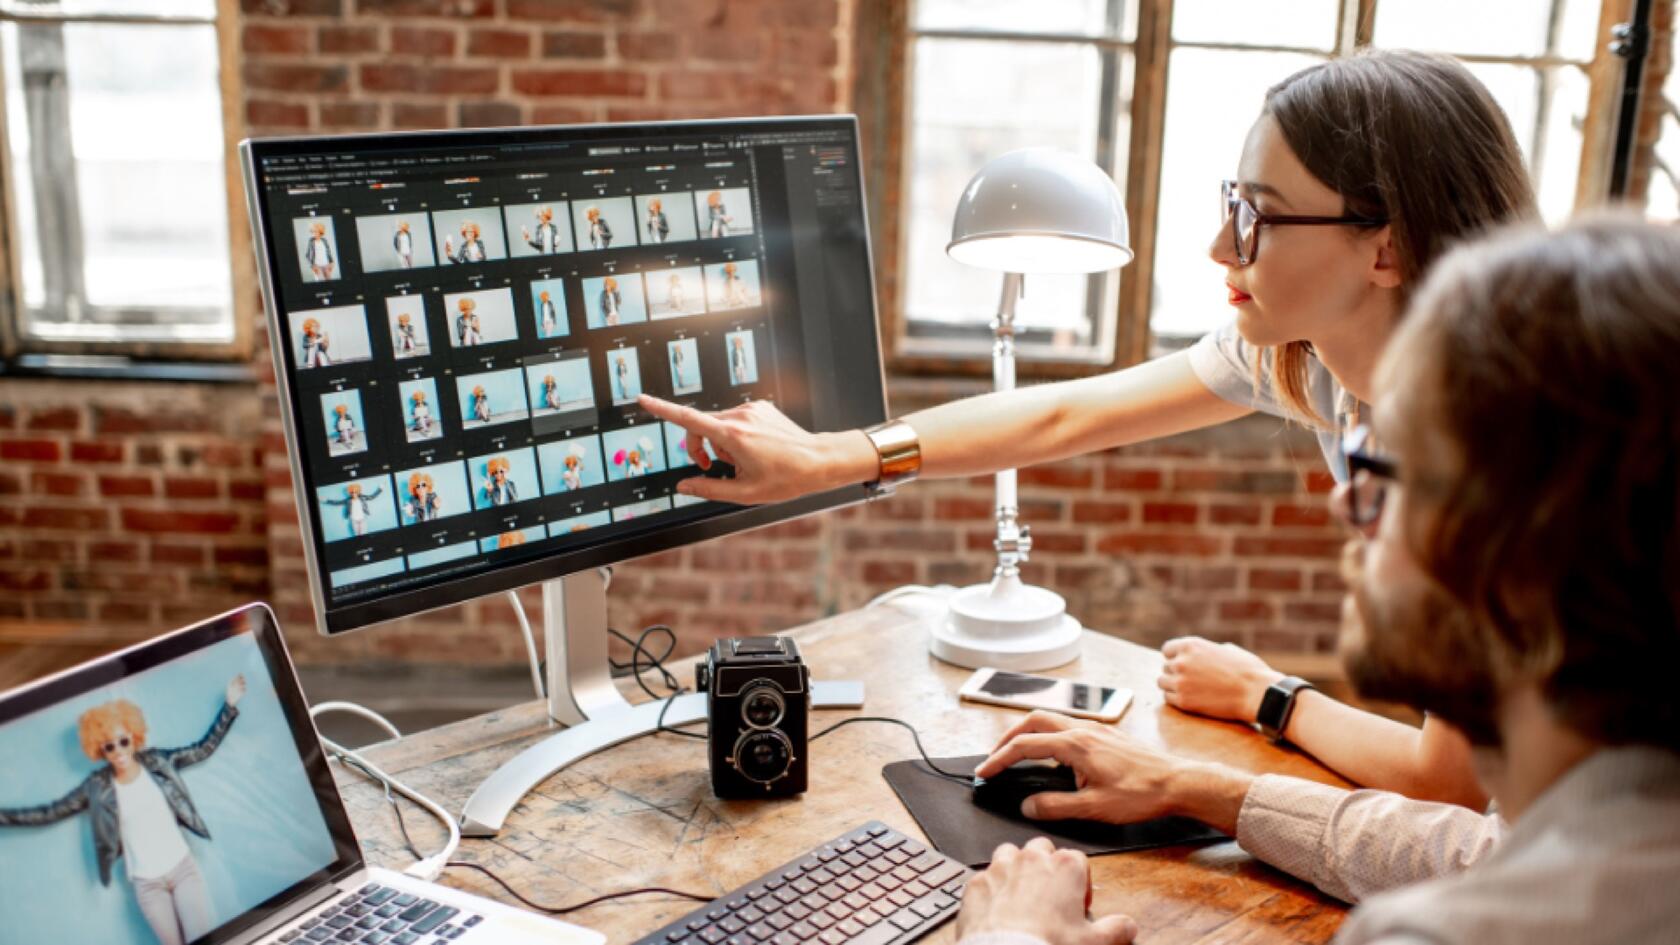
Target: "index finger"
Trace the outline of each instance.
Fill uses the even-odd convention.
[[[656,417],[676,424],[707,439],[727,443],[732,440],[723,424],[707,413],[646,394],[638,396],[638,405]]]
[[[1083,756],[1073,739],[1075,733],[1064,731],[1047,734],[1024,734],[1010,741],[989,757],[975,769],[975,775],[980,778],[988,778],[1023,760],[1053,760],[1076,768],[1075,759]]]

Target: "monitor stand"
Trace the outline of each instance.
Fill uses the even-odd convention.
[[[591,570],[543,582],[543,618],[547,665],[548,714],[567,728],[532,745],[494,771],[473,793],[462,812],[461,831],[464,836],[491,837],[498,834],[515,805],[530,791],[558,771],[591,754],[655,731],[665,699],[633,705],[624,698],[611,676],[608,657],[606,578],[603,570]],[[863,684],[856,682],[813,682],[812,708],[856,708],[863,704]],[[670,728],[706,719],[706,694],[692,692],[672,700],[663,723]]]

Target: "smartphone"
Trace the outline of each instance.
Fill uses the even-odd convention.
[[[1007,671],[986,667],[976,671],[958,691],[961,698],[972,701],[1027,710],[1043,709],[1081,718],[1110,722],[1117,721],[1134,698],[1130,689]]]

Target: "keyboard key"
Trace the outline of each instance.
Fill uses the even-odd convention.
[[[705,942],[715,945],[721,942],[727,937],[725,932],[714,926],[703,929],[698,936]]]
[[[406,907],[414,904],[420,897],[410,894],[402,894],[392,900],[394,904],[400,907]]]
[[[398,891],[390,888],[382,888],[368,896],[364,901],[375,906],[381,905],[393,899],[398,895]]]
[[[798,903],[787,906],[790,910],[796,906],[801,906],[807,910],[812,911],[823,909],[827,906],[830,900],[821,889],[803,898]]]
[[[378,916],[369,915],[362,918],[355,923],[355,927],[365,930],[372,930],[377,928],[384,922]]]
[[[819,911],[813,913],[806,921],[819,930],[826,930],[836,922],[826,911]]]
[[[404,922],[413,922],[423,917],[436,908],[438,904],[432,901],[422,899],[398,915]]]
[[[761,921],[765,917],[765,913],[759,908],[750,906],[736,914],[737,918],[747,925],[751,925]]]
[[[793,924],[795,920],[784,913],[779,913],[769,917],[767,921],[770,926],[779,932],[785,930]]]
[[[780,932],[771,941],[771,945],[802,945],[801,940],[788,932]]]
[[[908,906],[916,898],[901,890],[896,890],[888,894],[886,900],[901,908]]]
[[[921,877],[921,881],[932,887],[939,887],[960,876],[964,873],[964,867],[948,861],[928,872]]]
[[[412,945],[419,940],[420,936],[412,932],[404,932],[395,936],[392,940],[393,945]]]
[[[389,938],[389,934],[376,931],[369,933],[360,940],[363,945],[383,945]]]
[[[374,914],[383,918],[389,918],[401,911],[401,907],[391,901],[377,909]]]
[[[333,930],[326,927],[319,927],[309,931],[305,937],[306,940],[317,942],[324,941],[330,938],[333,934]]]
[[[908,839],[901,835],[895,834],[890,834],[873,841],[884,851],[889,851],[902,845]]]
[[[787,907],[783,913],[796,922],[803,920],[809,916],[814,911],[800,903],[796,903]]]
[[[846,936],[835,929],[830,929],[825,931],[819,936],[819,940],[826,945],[843,945],[848,941]]]
[[[458,909],[448,906],[443,906],[425,915],[422,919],[411,926],[411,931],[424,935],[431,932],[459,913]]]
[[[403,932],[408,926],[400,920],[392,919],[386,922],[380,927],[380,931],[390,933]]]
[[[808,942],[812,939],[818,936],[819,932],[814,926],[807,922],[798,922],[788,930],[788,934],[794,935],[799,942]]]
[[[867,828],[868,834],[872,837],[878,837],[887,833],[889,829],[884,826],[878,825]]]
[[[933,897],[925,897],[911,904],[911,910],[925,919],[930,919],[936,916],[942,911],[939,906],[935,904]]]
[[[888,917],[890,922],[907,933],[919,926],[923,920],[919,915],[908,909],[903,909]]]
[[[841,933],[849,938],[854,937],[860,934],[864,931],[864,926],[852,919],[848,918],[841,921],[837,926]]]
[[[776,930],[763,922],[752,924],[745,933],[755,940],[762,942],[770,939],[776,934]]]
[[[748,923],[741,921],[737,916],[728,916],[716,926],[721,929],[726,933],[732,935],[740,932],[747,928]]]

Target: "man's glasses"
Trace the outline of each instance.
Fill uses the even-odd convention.
[[[1243,267],[1251,264],[1257,259],[1260,227],[1271,225],[1347,225],[1363,227],[1376,227],[1386,225],[1387,220],[1353,215],[1336,216],[1276,215],[1262,213],[1248,200],[1240,196],[1237,181],[1222,181],[1222,222],[1230,226],[1234,249],[1239,262]]]
[[[1377,454],[1371,447],[1371,432],[1369,426],[1361,425],[1349,431],[1343,438],[1343,452],[1347,465],[1349,479],[1346,487],[1337,493],[1338,513],[1352,526],[1362,528],[1376,523],[1381,516],[1388,487],[1399,479],[1398,468],[1394,461]]]
[[[130,737],[126,736],[122,736],[111,742],[105,743],[102,747],[103,753],[110,754],[119,747],[126,749],[130,747],[131,743]]]

